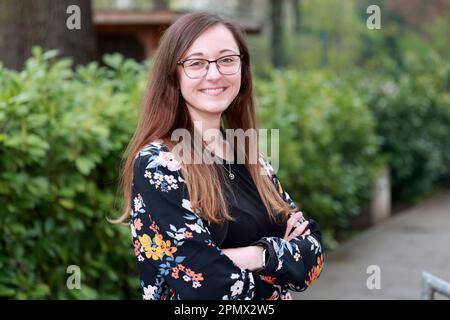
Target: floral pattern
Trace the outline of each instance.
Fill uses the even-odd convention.
[[[181,174],[181,165],[161,140],[157,140],[143,147],[135,157],[132,188],[132,206],[130,224],[135,256],[141,281],[141,291],[143,299],[153,300],[198,299],[250,300],[259,297],[270,300],[280,299],[285,300],[291,299],[289,290],[302,291],[318,278],[323,267],[323,259],[320,232],[316,223],[310,219],[311,236],[295,238],[289,242],[275,237],[264,237],[259,241],[268,247],[270,254],[269,263],[266,269],[258,274],[239,268],[214,244],[207,223],[192,209]],[[276,189],[294,209],[296,204],[283,189],[270,164],[261,156],[260,159],[261,167],[270,175]]]

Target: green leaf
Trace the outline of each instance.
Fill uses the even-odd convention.
[[[103,58],[104,63],[114,69],[120,69],[124,60],[122,55],[118,53],[113,53],[115,54],[106,54]]]
[[[84,157],[80,157],[76,159],[75,160],[75,164],[78,170],[84,175],[88,175],[95,165],[95,163],[89,159]]]
[[[43,284],[39,284],[32,288],[31,293],[30,292],[31,297],[38,299],[43,298],[49,295],[50,293],[50,289],[47,285]]]
[[[43,58],[44,60],[48,60],[56,57],[57,56],[58,56],[59,51],[57,49],[53,49],[53,50],[46,51],[43,55]]]
[[[11,298],[15,296],[16,292],[17,291],[12,288],[6,287],[4,285],[0,284],[0,297],[9,298]]]
[[[58,199],[58,202],[63,208],[71,210],[74,208],[74,204],[71,200],[67,199]]]

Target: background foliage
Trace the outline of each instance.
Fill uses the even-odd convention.
[[[382,150],[390,155],[390,166],[392,177],[393,198],[398,202],[416,202],[436,189],[439,184],[449,182],[450,166],[450,64],[434,52],[429,52],[423,55],[418,55],[409,51],[402,59],[402,68],[392,65],[385,67],[385,73],[366,77],[364,72],[356,72],[349,77],[349,81],[357,84],[358,92],[362,93],[377,120],[377,134],[382,138]]]
[[[137,288],[128,228],[112,227],[105,218],[118,215],[117,181],[122,153],[132,133],[136,107],[139,103],[146,68],[129,60],[125,61],[119,56],[107,56],[104,60],[108,68],[93,63],[73,71],[69,59],[55,60],[56,51],[44,52],[36,48],[21,73],[0,68],[0,225],[1,233],[0,274],[0,296],[18,298],[122,298],[135,295]],[[66,290],[66,268],[72,264],[80,266],[82,274],[82,290]]]
[[[379,0],[319,1],[296,1],[301,18],[295,30],[286,28],[286,61],[283,69],[275,70],[270,66],[270,50],[267,36],[250,37],[258,111],[262,121],[261,128],[280,128],[280,170],[278,174],[285,188],[308,215],[319,222],[324,233],[327,248],[334,247],[337,233],[346,229],[353,218],[365,210],[373,181],[380,169],[387,164],[391,172],[394,204],[418,201],[443,185],[450,185],[450,50],[448,43],[450,15],[429,16],[429,12],[445,12],[441,10],[424,10],[428,18],[416,19],[422,16],[417,0],[408,0],[409,11],[398,10],[390,1]],[[117,185],[123,153],[135,127],[137,113],[151,62],[140,64],[116,54],[104,56],[102,64],[94,63],[74,68],[70,60],[57,58],[56,52],[36,49],[19,72],[0,67],[0,297],[25,299],[58,298],[66,299],[117,298],[139,298],[137,275],[129,228],[109,224],[105,218],[118,216],[122,204]],[[383,9],[382,30],[372,31],[365,28],[366,6],[377,3]],[[68,265],[80,265],[82,290],[68,290],[66,286]],[[170,6],[172,1],[159,1]],[[443,1],[428,4],[434,7]]]
[[[320,222],[327,246],[332,246],[335,231],[348,226],[349,219],[361,213],[364,205],[370,198],[371,186],[378,172],[386,163],[386,157],[378,153],[380,142],[375,133],[375,121],[361,94],[347,82],[325,72],[315,72],[301,73],[292,70],[281,72],[273,72],[270,78],[256,83],[259,109],[265,128],[280,128],[280,170],[278,174],[283,184],[290,194],[301,206],[307,216],[311,216]]]

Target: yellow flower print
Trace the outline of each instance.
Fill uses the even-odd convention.
[[[146,234],[142,235],[144,236],[139,236],[139,240],[142,246],[145,247],[151,246],[151,238]]]
[[[157,260],[161,259],[161,258],[164,253],[159,246],[156,247],[152,246],[152,242],[150,237],[146,234],[142,235],[144,236],[139,236],[139,240],[141,244],[144,249],[146,257],[148,258],[152,258],[153,260]]]
[[[155,237],[155,242],[158,247],[162,252],[168,256],[172,257],[174,252],[178,251],[176,247],[171,247],[171,243],[170,240],[164,241],[161,234],[156,234]]]
[[[154,260],[160,260],[162,257],[164,253],[161,249],[162,248],[156,247],[151,247],[149,248],[145,248],[144,247],[147,258],[151,258]]]

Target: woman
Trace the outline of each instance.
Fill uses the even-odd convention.
[[[164,33],[154,59],[154,65],[146,99],[141,111],[138,126],[128,149],[128,157],[123,170],[122,183],[125,199],[125,212],[116,222],[130,221],[143,298],[148,299],[290,299],[289,290],[303,291],[319,276],[323,263],[321,236],[317,223],[312,220],[305,220],[293,201],[283,189],[272,167],[258,151],[257,144],[248,142],[232,147],[217,134],[213,143],[207,144],[206,132],[213,130],[224,134],[224,129],[256,129],[256,118],[253,98],[249,51],[241,31],[236,24],[217,15],[206,13],[191,13],[180,18]],[[183,129],[190,136],[177,144],[172,137],[177,129]],[[192,163],[191,147],[196,155],[201,154],[214,163]],[[250,149],[257,152],[259,161],[250,161]],[[230,163],[237,156],[243,156],[245,163]],[[175,151],[181,145],[181,153]]]

